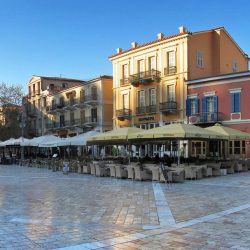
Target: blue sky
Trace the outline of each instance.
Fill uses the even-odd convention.
[[[83,0],[0,0],[0,81],[12,84],[22,84],[24,87],[32,75],[60,76],[72,78],[86,79],[105,74],[112,74],[112,66],[107,57],[115,53],[115,49],[119,47],[125,49],[131,47],[131,42],[135,41],[142,43],[156,39],[156,34],[161,32],[167,35],[178,33],[178,27],[184,25],[190,31],[196,31],[224,26],[244,51],[250,56],[250,31],[249,18],[250,4],[248,0],[228,1],[219,0],[201,1],[196,0],[180,1],[157,0],[153,1],[143,0],[132,0],[120,1],[108,0],[104,1],[98,0],[87,1]]]

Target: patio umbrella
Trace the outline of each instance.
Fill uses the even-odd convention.
[[[139,132],[143,132],[144,130],[139,128],[129,127],[124,127],[122,128],[117,128],[113,130],[103,133],[93,136],[89,137],[87,140],[87,145],[102,145],[100,144],[107,145],[111,145],[128,143],[128,138],[134,134],[135,133]]]
[[[45,136],[36,137],[29,140],[27,140],[22,143],[21,142],[21,146],[30,146],[37,147],[42,144],[48,142],[52,142],[59,139],[57,138],[59,137],[57,137],[53,135],[43,135]]]
[[[229,140],[233,140],[242,139],[242,140],[246,139],[250,139],[250,133],[242,132],[242,131],[230,128],[217,123],[213,126],[205,128],[205,130],[209,131],[210,132],[215,132],[224,136],[227,136]]]
[[[227,139],[227,136],[218,133],[213,131],[208,131],[200,127],[194,125],[188,124],[171,124],[167,125],[151,129],[141,132],[136,133],[129,135],[129,139],[132,140],[140,139],[143,140],[150,140],[170,139],[174,140],[179,139],[183,140],[198,139]]]
[[[5,141],[0,143],[0,147],[11,146],[17,146],[21,145],[22,142],[25,142],[30,141],[28,139],[21,137],[16,139],[12,138],[11,138]]]
[[[93,131],[89,131],[76,136],[70,137],[67,138],[58,142],[57,146],[85,146],[88,138],[91,136],[95,136],[100,133],[99,132],[92,130]]]

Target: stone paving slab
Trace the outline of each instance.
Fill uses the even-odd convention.
[[[182,184],[175,184],[169,185],[157,183],[126,180],[119,180],[112,178],[103,178],[87,175],[74,174],[64,175],[60,172],[53,172],[47,169],[43,169],[23,167],[13,165],[7,166],[0,165],[0,249],[63,249],[67,250],[76,249],[231,249],[250,249],[250,231],[249,227],[250,211],[250,172],[186,182]]]

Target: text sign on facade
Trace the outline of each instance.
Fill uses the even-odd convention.
[[[147,116],[149,117],[144,117],[138,118],[139,123],[140,122],[153,121],[155,120],[155,117],[153,116]]]

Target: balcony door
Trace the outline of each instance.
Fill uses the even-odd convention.
[[[144,60],[139,60],[138,63],[138,72],[140,77],[143,77],[144,71]]]
[[[202,115],[201,120],[202,118],[203,122],[214,122],[218,121],[218,112],[217,114],[218,108],[218,97],[216,96],[204,96],[202,99]]]
[[[123,94],[122,98],[123,104],[123,109],[125,110],[129,109],[129,94],[127,93],[128,94]]]
[[[92,108],[91,111],[91,122],[97,122],[97,108]]]
[[[156,70],[156,57],[154,56],[152,57],[150,57],[149,60],[149,71],[151,72],[155,70]]]
[[[174,102],[176,98],[175,90],[175,86],[174,84],[172,85],[168,85],[167,88],[167,101],[170,102]]]

